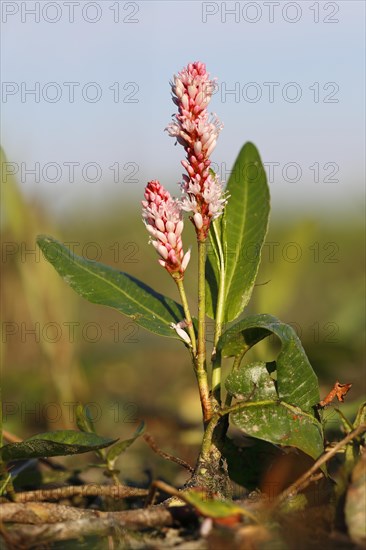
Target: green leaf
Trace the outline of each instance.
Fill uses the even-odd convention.
[[[246,402],[239,406],[238,411],[231,414],[231,417],[236,426],[242,429],[247,435],[265,440],[271,443],[286,446],[293,446],[301,450],[316,460],[323,452],[324,448],[322,427],[320,423],[316,418],[296,407],[289,405],[283,401],[273,402],[257,401],[259,402]]]
[[[45,257],[69,285],[80,295],[91,302],[111,307],[131,318],[139,325],[150,331],[163,336],[178,338],[176,331],[169,327],[171,323],[177,323],[184,318],[183,308],[173,300],[156,292],[151,288],[132,276],[103,264],[88,260],[74,254],[58,241],[48,236],[38,236],[37,242]]]
[[[244,355],[253,345],[272,334],[279,338],[281,342],[281,350],[276,360],[276,387],[279,399],[299,407],[306,412],[314,413],[314,407],[320,400],[317,377],[312,368],[300,341],[292,327],[280,321],[271,315],[264,314],[262,315],[250,315],[227,330],[220,338],[217,348],[222,355],[227,357]]]
[[[224,257],[224,287],[222,291],[223,300],[225,305],[223,318],[221,322],[225,323],[233,320],[243,311],[251,296],[260,262],[260,255],[267,230],[269,213],[269,191],[265,171],[256,147],[251,143],[246,143],[241,150],[236,160],[226,188],[229,198],[223,216],[221,238]],[[220,270],[217,261],[217,257],[213,246],[213,254],[208,256],[206,270],[208,283],[207,298],[207,313],[212,319],[216,317],[216,305],[215,290],[219,285],[219,274]]]
[[[324,450],[324,440],[322,426],[317,417],[315,406],[320,401],[317,379],[295,332],[291,327],[268,315],[252,315],[232,327],[219,339],[218,350],[223,356],[235,356],[240,360],[249,349],[262,339],[273,334],[281,340],[281,350],[275,362],[267,363],[259,361],[246,365],[236,363],[225,384],[229,394],[238,400],[231,415],[233,422],[248,435],[278,445],[295,446],[316,460]]]
[[[225,385],[228,392],[234,397],[239,400],[247,400],[249,399],[258,401],[267,400],[277,400],[278,398],[274,380],[269,373],[272,363],[267,364],[261,361],[257,361],[250,364],[232,370],[226,380]]]
[[[359,407],[356,417],[353,424],[353,428],[355,429],[360,425],[366,422],[366,402],[363,402]]]
[[[83,432],[90,433],[95,433],[95,430],[88,406],[84,406],[80,403],[78,403],[75,411],[76,415],[76,424],[79,430]]]
[[[126,451],[127,448],[133,444],[135,440],[143,434],[145,430],[145,426],[144,422],[141,422],[134,434],[132,438],[119,442],[108,450],[106,458],[107,462],[113,466],[114,462],[122,453]]]
[[[253,514],[252,514],[247,510],[234,504],[233,502],[229,501],[214,499],[208,499],[207,494],[201,491],[193,489],[183,491],[180,495],[184,501],[194,507],[199,514],[205,517],[209,517],[214,519],[227,518],[235,516],[246,516],[250,518],[254,521],[257,521]]]
[[[0,449],[1,456],[4,461],[23,459],[70,455],[83,453],[107,447],[116,442],[116,440],[102,437],[92,433],[86,433],[70,430],[57,431],[38,434],[19,443],[11,443],[4,446]]]
[[[217,308],[217,303],[219,288],[219,284],[221,269],[221,263],[224,259],[222,246],[223,220],[223,215],[221,217],[211,223],[208,242],[205,268],[206,288],[206,314],[213,319],[216,318]]]

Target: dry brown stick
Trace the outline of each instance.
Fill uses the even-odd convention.
[[[55,523],[66,521],[72,521],[85,518],[93,519],[100,516],[97,510],[87,510],[70,506],[48,503],[28,502],[30,503],[8,503],[0,505],[0,518],[1,522],[6,523],[36,524]]]
[[[2,430],[4,431],[2,432],[3,436],[8,442],[13,443],[18,443],[22,441],[22,439],[17,436],[16,435],[11,433],[6,430]]]
[[[174,462],[179,465],[191,472],[194,472],[194,468],[186,462],[179,458],[169,454],[159,448],[153,438],[150,434],[146,433],[143,437],[145,441],[156,454],[167,460]]]
[[[30,525],[18,524],[13,530],[12,528],[2,529],[2,534],[7,544],[7,548],[14,549],[28,549],[44,547],[56,541],[62,541],[82,538],[83,537],[93,536],[104,537],[118,533],[118,528],[113,521],[101,519],[94,519],[92,522],[88,519],[81,519],[70,522],[66,522],[54,524],[36,525]]]
[[[16,502],[22,503],[29,502],[38,502],[52,500],[59,500],[65,498],[70,498],[76,496],[105,496],[117,499],[140,497],[144,497],[148,494],[148,490],[120,485],[105,485],[89,484],[91,485],[74,486],[70,486],[53,489],[38,490],[32,491],[28,491],[20,493],[16,493]]]
[[[5,530],[4,524],[1,530],[5,539],[12,544],[14,548],[33,548],[51,541],[75,539],[92,535],[103,536],[120,533],[123,529],[136,530],[173,525],[173,518],[169,511],[163,506],[155,506],[145,510],[141,509],[118,512],[103,512],[77,509],[53,504],[40,503],[20,504],[15,504],[7,504],[2,506],[2,521],[12,521],[4,518],[23,518],[23,523],[17,523],[13,530],[8,523]],[[33,508],[33,515],[39,513],[41,517],[38,525],[25,524],[25,519],[33,519],[27,515],[29,508]],[[54,519],[47,524],[46,519]],[[70,519],[66,520],[67,514]],[[14,507],[18,508],[17,513]],[[9,507],[13,508],[12,512]]]
[[[295,496],[298,492],[308,485],[309,480],[317,471],[320,467],[328,461],[343,447],[355,438],[366,431],[366,423],[363,423],[350,433],[343,439],[337,443],[334,447],[322,455],[313,465],[310,469],[301,476],[278,496],[275,500],[274,504],[275,506],[281,503],[289,497]]]
[[[104,519],[117,521],[120,526],[135,529],[154,526],[156,521],[158,525],[165,525],[171,520],[171,516],[166,507],[159,505],[144,509],[113,512],[105,512],[97,510],[91,510],[56,504],[54,503],[33,503],[9,503],[0,505],[0,520],[4,523],[39,524],[51,524],[63,522],[70,522],[82,519],[86,519],[90,522],[99,518]]]

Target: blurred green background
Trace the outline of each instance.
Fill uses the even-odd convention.
[[[74,412],[77,401],[88,405],[99,435],[128,438],[142,418],[146,421],[148,430],[164,450],[194,463],[201,435],[200,410],[194,376],[187,353],[180,342],[152,335],[111,309],[95,306],[78,297],[60,278],[35,247],[35,236],[40,233],[48,233],[68,244],[79,255],[105,263],[134,275],[163,293],[177,299],[175,284],[158,264],[155,251],[148,243],[148,235],[143,225],[139,202],[112,203],[101,211],[87,214],[81,205],[61,221],[51,220],[43,206],[24,198],[15,179],[7,177],[6,184],[2,186],[2,364],[4,428],[22,439],[41,431],[74,427]],[[342,409],[351,419],[365,392],[364,347],[364,232],[362,224],[346,213],[343,219],[287,218],[273,212],[256,286],[247,312],[271,313],[294,326],[319,378],[322,398],[330,390],[336,380],[354,385]],[[144,482],[150,477],[163,477],[172,482],[185,481],[186,472],[154,455],[143,441],[137,441],[118,463],[123,478]],[[186,279],[189,298],[193,311],[196,285],[194,235],[191,224],[187,221],[184,234],[184,247],[193,246],[193,255]],[[90,462],[90,455],[63,459],[64,463],[77,467]],[[338,421],[331,407],[326,411],[327,427],[337,426]],[[102,474],[94,470],[84,475],[94,479]],[[213,337],[213,323],[208,320],[208,331]]]

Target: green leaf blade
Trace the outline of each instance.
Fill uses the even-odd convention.
[[[233,326],[223,334],[218,344],[218,348],[223,356],[240,356],[262,339],[272,334],[280,339],[282,347],[276,360],[277,388],[279,399],[299,407],[303,410],[312,413],[320,400],[319,390],[317,377],[312,368],[300,341],[293,328],[270,315],[264,314],[262,315],[251,315]]]
[[[117,441],[109,438],[105,438],[92,433],[87,433],[70,430],[57,431],[38,434],[19,443],[11,443],[4,446],[0,449],[1,456],[4,461],[57,456],[63,456],[83,453],[100,449],[110,446]]]
[[[251,143],[246,143],[241,150],[236,160],[226,188],[229,198],[224,213],[225,231],[223,235],[225,262],[225,310],[223,322],[229,322],[235,319],[243,310],[249,301],[252,293],[260,262],[260,255],[267,231],[270,206],[269,193],[265,171],[256,147]]]
[[[227,393],[237,400],[231,415],[233,422],[248,435],[278,445],[296,447],[316,460],[321,455],[324,449],[323,429],[316,412],[316,406],[319,401],[319,392],[317,378],[294,330],[271,315],[251,315],[238,323],[223,334],[218,343],[218,351],[225,356],[234,356],[240,359],[225,381]],[[262,339],[274,334],[281,342],[281,349],[275,361],[268,363],[258,361],[245,365],[239,362],[247,351]]]
[[[119,442],[108,450],[106,458],[108,462],[113,464],[120,455],[124,452],[134,443],[136,439],[143,435],[145,430],[145,426],[144,422],[141,422],[134,434],[132,438],[125,440]]]
[[[82,297],[93,303],[111,307],[131,318],[140,326],[159,335],[178,339],[176,332],[170,327],[170,323],[177,323],[184,318],[183,308],[175,301],[156,292],[151,288],[132,276],[103,264],[85,259],[74,254],[61,243],[49,236],[38,236],[37,242],[43,253],[46,260],[50,262],[62,278]]]
[[[283,402],[264,404],[258,401],[258,404],[253,403],[253,407],[244,407],[231,415],[235,425],[242,429],[246,434],[282,446],[294,446],[310,456],[315,460],[322,454],[324,449],[322,429],[320,423],[310,415],[305,413],[301,409],[290,406]]]
[[[228,393],[237,399],[245,399],[243,400],[254,399],[257,401],[274,400],[278,399],[278,396],[275,385],[275,381],[270,376],[268,370],[268,364],[262,361],[256,361],[233,370],[226,379],[225,386]]]

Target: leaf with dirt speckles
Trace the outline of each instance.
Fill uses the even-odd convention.
[[[118,440],[101,437],[93,433],[87,433],[70,430],[64,430],[62,431],[55,431],[38,434],[19,443],[10,443],[0,448],[1,457],[4,461],[57,456],[63,456],[83,453],[107,447],[111,445]]]
[[[301,450],[316,460],[322,453],[324,449],[322,427],[320,423],[312,416],[306,413],[299,408],[294,407],[284,402],[259,402],[247,402],[243,403],[243,408],[239,408],[237,412],[232,413],[231,417],[236,426],[240,428],[248,435],[282,446],[293,446]]]
[[[324,449],[322,426],[318,419],[315,406],[320,400],[317,378],[310,364],[300,341],[292,327],[269,315],[251,315],[233,326],[222,335],[217,346],[218,353],[226,357],[234,356],[238,359],[236,366],[228,376],[225,384],[227,392],[237,400],[238,410],[231,414],[233,422],[248,435],[279,445],[297,447],[315,459],[319,457]],[[246,365],[241,362],[247,351],[261,340],[273,334],[281,341],[281,349],[276,361],[269,363],[258,361]]]
[[[300,341],[294,329],[271,315],[264,314],[262,315],[251,315],[229,328],[220,338],[217,349],[225,357],[243,357],[248,350],[261,340],[271,335],[277,336],[281,343],[281,350],[276,360],[276,383],[279,399],[296,406],[309,413],[314,414],[314,407],[319,403],[320,399],[317,377],[312,368]]]

